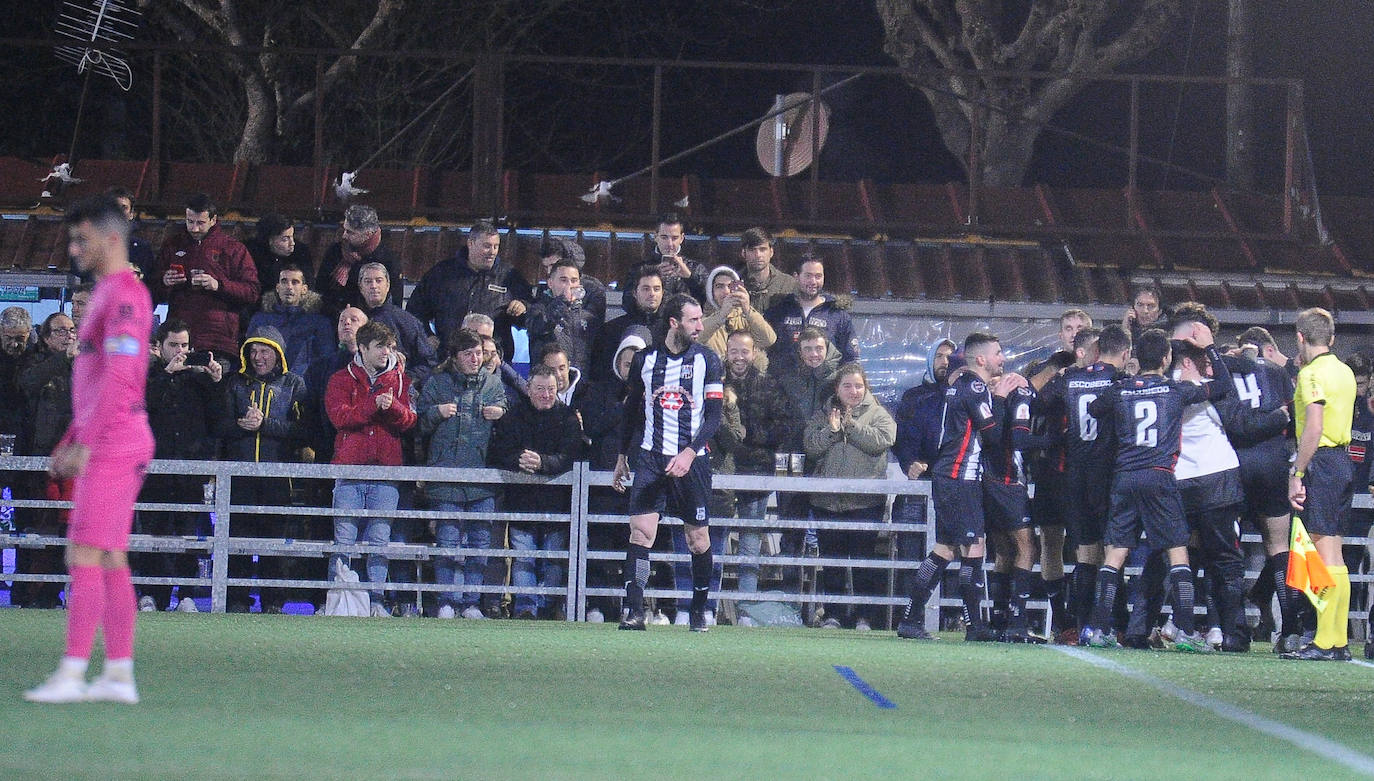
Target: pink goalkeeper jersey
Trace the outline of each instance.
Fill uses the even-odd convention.
[[[129,268],[98,281],[79,329],[79,353],[73,362],[72,421],[65,438],[88,446],[95,460],[111,454],[151,457],[153,440],[146,416],[145,392],[152,324],[152,307],[149,292]]]

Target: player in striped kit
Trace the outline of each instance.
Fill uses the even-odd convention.
[[[645,630],[643,594],[650,572],[649,550],[654,543],[661,514],[665,511],[682,519],[691,556],[693,593],[689,611],[691,631],[705,632],[708,628],[705,615],[713,565],[709,536],[710,460],[699,456],[720,425],[723,394],[723,367],[718,355],[696,342],[702,330],[702,307],[689,295],[676,295],[663,306],[660,337],[652,348],[637,353],[628,374],[627,418],[612,485],[623,493],[627,476],[633,471],[636,476],[630,491],[629,510],[631,528],[625,568],[625,613],[619,629]]]

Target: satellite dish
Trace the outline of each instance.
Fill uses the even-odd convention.
[[[829,109],[823,102],[813,99],[809,93],[794,93],[777,96],[769,113],[780,112],[764,121],[759,128],[756,140],[756,150],[761,167],[773,177],[785,177],[804,171],[813,161],[813,148],[818,151],[824,144],[828,133]],[[818,138],[813,145],[813,131],[817,131]]]

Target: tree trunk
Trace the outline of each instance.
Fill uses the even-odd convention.
[[[245,78],[244,83],[246,102],[246,111],[242,136],[234,152],[234,163],[263,164],[271,161],[275,138],[275,120],[276,114],[272,97],[265,84],[255,78]]]

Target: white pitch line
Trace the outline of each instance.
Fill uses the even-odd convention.
[[[1217,715],[1262,733],[1285,741],[1299,748],[1313,753],[1322,758],[1336,762],[1364,775],[1374,777],[1374,758],[1351,749],[1328,738],[1287,725],[1236,706],[1199,693],[1075,647],[1048,646],[1056,651],[1146,684],[1164,693],[1210,711]],[[1374,664],[1363,663],[1371,668]]]
[[[1353,659],[1349,662],[1363,667],[1374,669],[1374,663],[1358,659]]]

